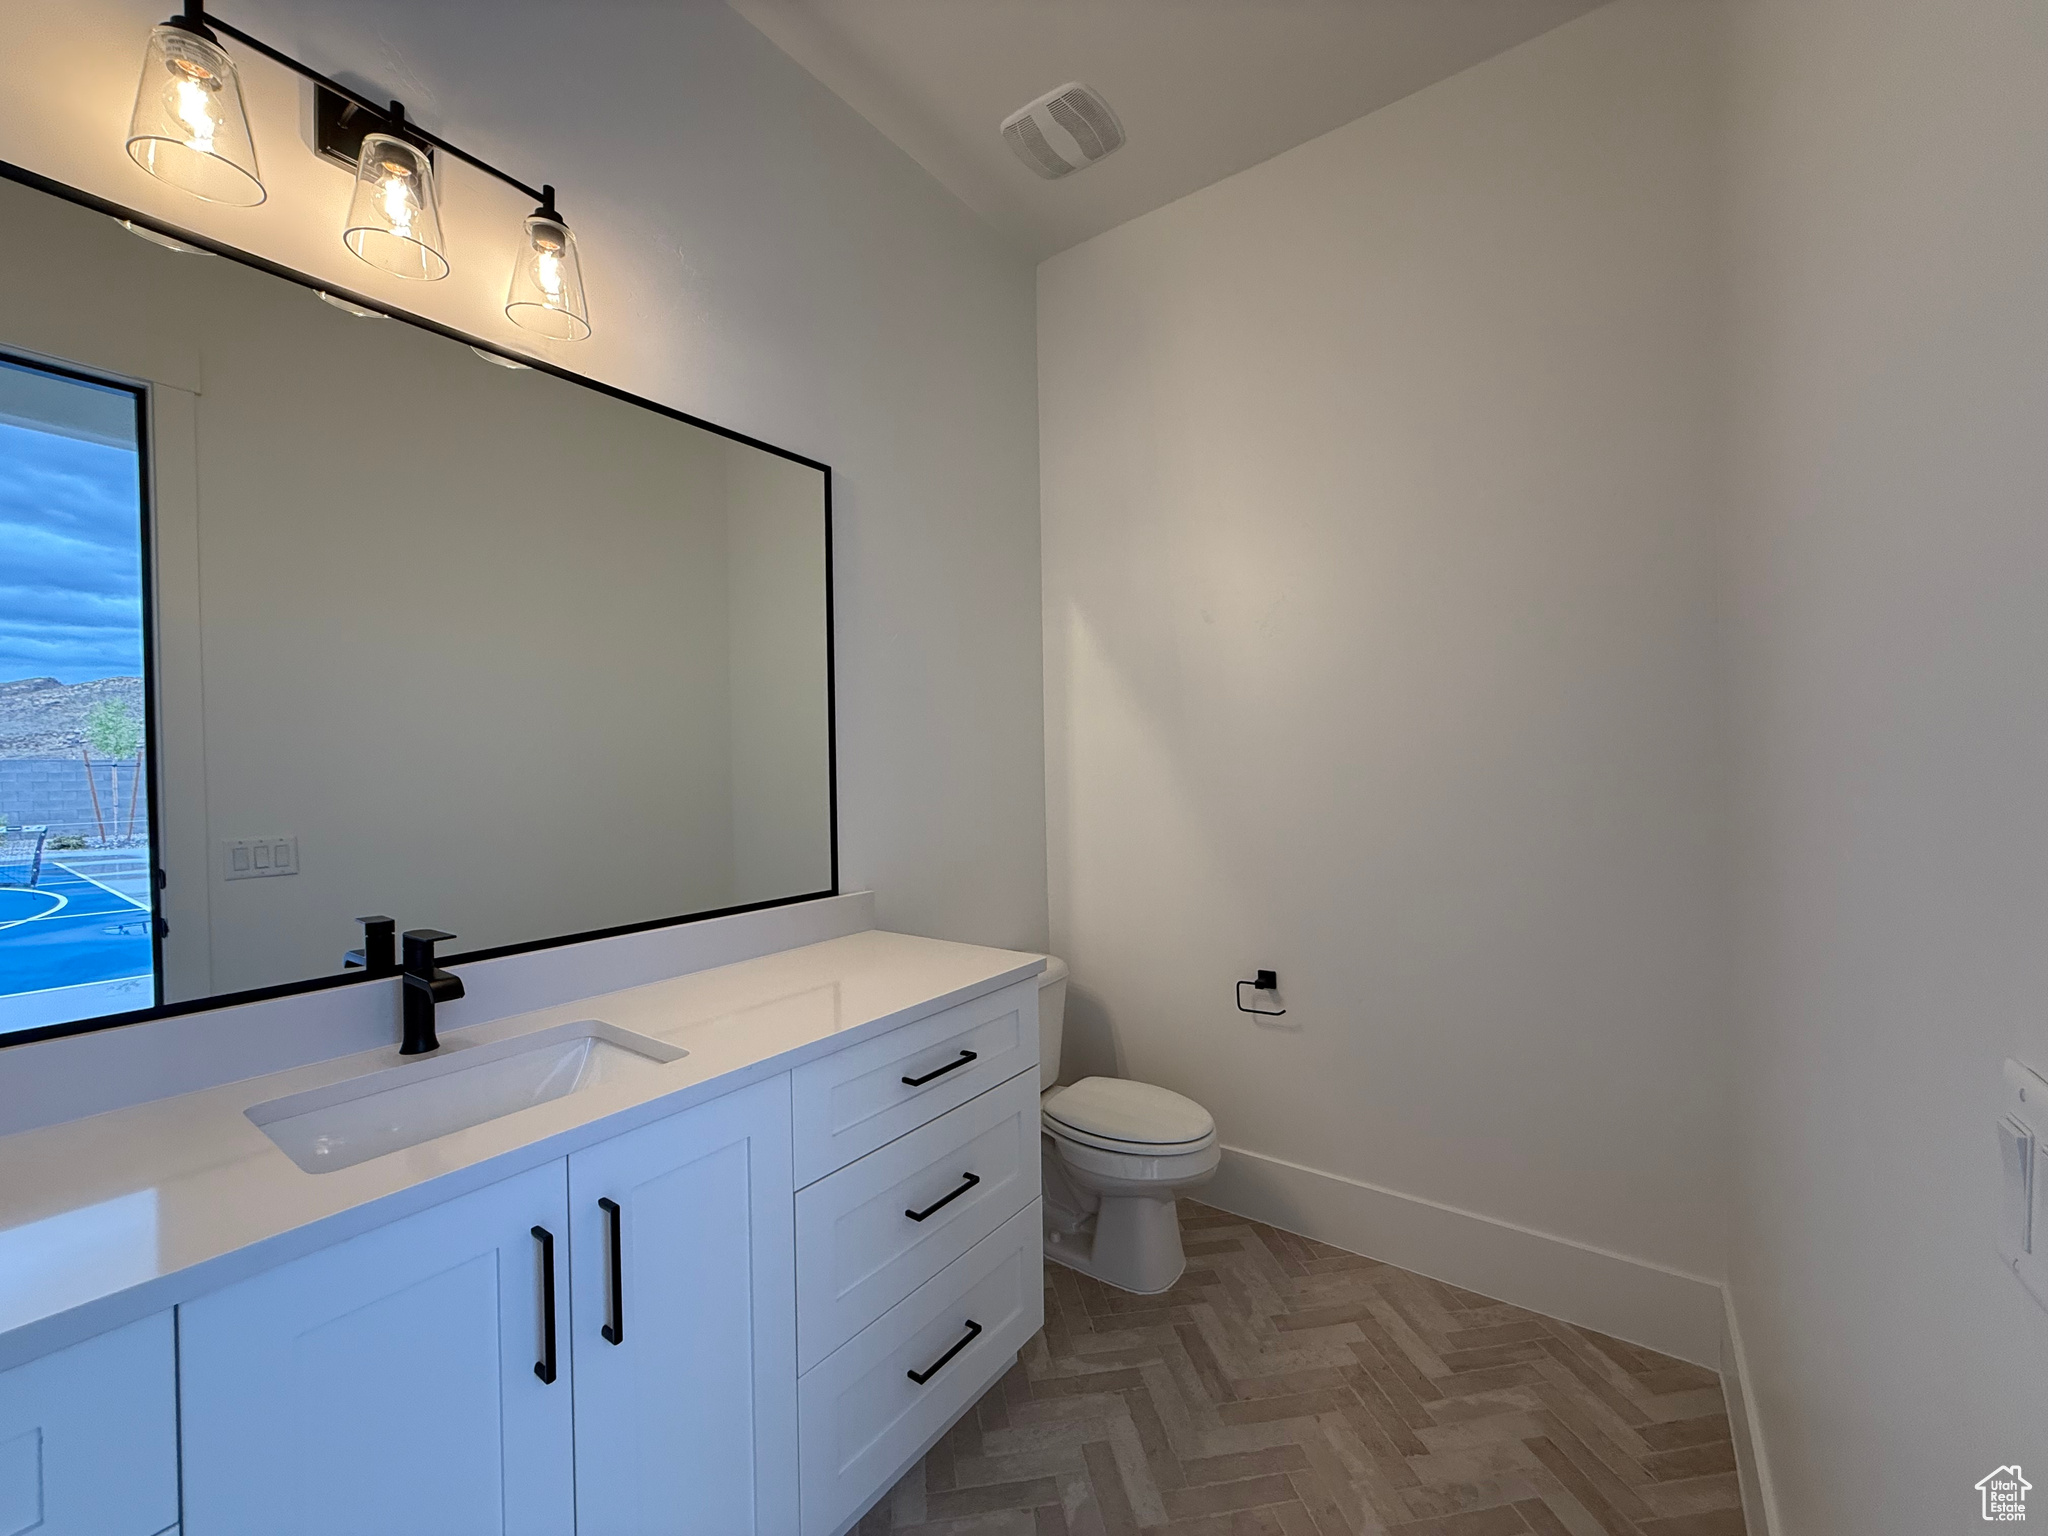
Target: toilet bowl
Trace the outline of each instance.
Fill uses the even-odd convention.
[[[1041,1075],[1041,1143],[1046,1257],[1118,1288],[1145,1295],[1171,1289],[1185,1268],[1175,1196],[1213,1176],[1221,1159],[1213,1118],[1198,1103],[1161,1087],[1122,1079],[1090,1077],[1065,1087],[1057,1086],[1067,967],[1050,956],[1040,983]]]

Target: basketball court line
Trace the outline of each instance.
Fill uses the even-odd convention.
[[[119,900],[142,911],[149,911],[148,907],[123,893],[76,868],[57,859],[51,859],[51,864],[76,878],[84,880]]]
[[[68,987],[150,980],[153,974],[147,930],[151,909],[109,885],[54,859],[46,863],[44,881],[33,889],[42,896],[62,900],[62,905],[31,918],[0,924],[0,997],[27,997]]]
[[[32,894],[48,896],[54,899],[55,905],[40,912],[30,914],[28,917],[8,920],[0,920],[0,932],[29,922],[46,920],[65,910],[69,904],[69,898],[60,892],[52,891],[44,891],[39,888],[27,888]]]

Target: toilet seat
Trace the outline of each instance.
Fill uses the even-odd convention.
[[[1088,1187],[1104,1192],[1170,1189],[1204,1181],[1220,1166],[1221,1147],[1213,1140],[1186,1148],[1127,1149],[1111,1151],[1055,1135],[1056,1158]]]
[[[1064,1144],[1151,1159],[1198,1154],[1215,1146],[1215,1121],[1202,1106],[1165,1088],[1127,1080],[1090,1076],[1068,1087],[1051,1089],[1041,1097],[1043,1128]]]

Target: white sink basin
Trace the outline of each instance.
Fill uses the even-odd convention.
[[[258,1104],[246,1111],[248,1118],[305,1171],[316,1174],[341,1169],[593,1087],[649,1071],[687,1055],[684,1050],[597,1020],[584,1020],[482,1045],[447,1044],[426,1058]]]

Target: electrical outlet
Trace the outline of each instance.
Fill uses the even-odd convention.
[[[296,836],[274,836],[265,838],[223,839],[223,878],[233,880],[294,875],[300,870]]]

